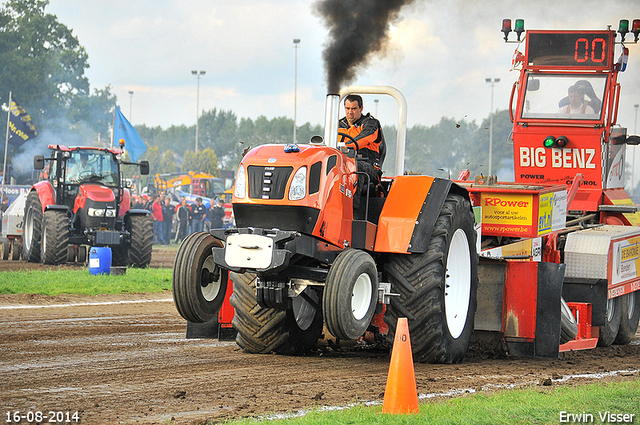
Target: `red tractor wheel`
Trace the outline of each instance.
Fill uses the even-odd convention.
[[[153,231],[153,222],[150,215],[132,215],[128,221],[128,229],[131,234],[131,245],[129,251],[129,264],[134,267],[144,268],[150,264],[152,253]]]
[[[44,264],[57,265],[63,264],[67,261],[70,230],[69,229],[69,218],[66,211],[54,210],[47,210],[44,214],[42,233],[42,245],[41,259]]]

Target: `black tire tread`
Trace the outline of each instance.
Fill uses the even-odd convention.
[[[186,321],[197,323],[207,322],[216,316],[224,299],[225,284],[216,298],[210,302],[205,300],[199,287],[201,280],[202,266],[206,258],[211,255],[211,249],[215,246],[221,246],[221,242],[207,233],[197,232],[191,234],[183,240],[178,249],[174,262],[172,277],[173,300],[179,313]]]
[[[29,216],[32,221],[33,233],[30,241],[23,241],[23,257],[26,262],[40,262],[40,246],[42,234],[42,224],[43,216],[42,205],[38,193],[33,189],[28,195],[25,204],[24,220],[28,220]],[[28,235],[24,235],[26,239]]]
[[[55,210],[49,210],[44,212],[43,227],[43,239],[41,256],[43,264],[54,265],[58,265],[66,263],[68,256],[68,249],[70,233],[69,224],[69,217],[65,211]],[[44,235],[46,232],[46,247],[44,241]]]
[[[384,318],[385,323],[389,326],[387,341],[392,345],[398,318],[406,317],[408,321],[414,359],[421,362],[438,363],[457,363],[462,361],[467,350],[450,351],[445,340],[447,333],[444,312],[444,280],[449,233],[454,217],[458,214],[469,214],[463,219],[474,221],[468,200],[460,196],[450,194],[444,204],[432,232],[431,238],[426,252],[421,254],[391,255],[385,266],[385,274],[392,284],[392,291],[401,295],[397,297],[392,297]],[[474,248],[470,251],[472,256],[471,285],[471,295],[468,313],[471,318],[471,328],[477,303],[476,297],[477,283],[477,255]],[[472,329],[466,328],[460,338],[465,338],[468,346]],[[475,231],[469,240],[470,246],[475,247]]]
[[[142,268],[146,267],[151,263],[153,236],[153,222],[150,215],[134,215],[130,217],[131,246],[129,250],[129,265],[133,267]]]
[[[230,303],[235,309],[235,315],[233,321],[233,327],[237,330],[236,342],[245,352],[255,354],[265,354],[274,353],[288,355],[304,355],[314,348],[322,330],[322,323],[318,314],[317,326],[311,326],[308,331],[301,331],[297,326],[291,310],[281,310],[261,307],[256,300],[256,287],[257,275],[249,273],[229,273],[233,283],[233,292],[230,298]]]

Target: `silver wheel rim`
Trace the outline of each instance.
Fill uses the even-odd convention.
[[[614,312],[614,299],[610,298],[608,300],[607,298],[606,308],[607,322],[611,322],[613,320]]]
[[[300,295],[292,299],[292,308],[296,322],[299,328],[304,331],[308,330],[311,326],[315,318],[316,310],[305,298]],[[316,291],[310,290],[308,291],[305,289],[307,295],[317,304],[319,300],[319,297]]]
[[[24,237],[23,243],[27,251],[29,251],[31,246],[31,241],[33,234],[33,214],[32,209],[28,209],[27,214],[25,218]]]
[[[471,280],[471,271],[470,254],[468,240],[465,232],[461,229],[457,229],[452,237],[447,258],[447,262],[445,282],[445,295],[444,300],[447,325],[450,335],[455,339],[461,335],[464,329],[467,319],[470,296]]]
[[[635,306],[636,294],[637,293],[633,292],[627,295],[627,320],[631,320],[633,316],[635,311]]]
[[[209,302],[213,301],[218,295],[220,291],[221,287],[221,283],[222,279],[220,277],[217,281],[209,283],[207,286],[200,286],[201,292],[205,300]],[[215,264],[212,256],[208,256],[205,260],[203,264],[203,269],[207,269],[212,274],[215,268]]]
[[[372,282],[370,276],[366,273],[362,273],[356,280],[353,288],[351,301],[352,313],[355,320],[360,320],[364,318],[369,310],[372,292]]]

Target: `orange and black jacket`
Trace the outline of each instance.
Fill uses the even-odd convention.
[[[349,126],[346,116],[339,121],[339,128],[348,130],[339,132],[349,135],[355,139],[359,153],[377,168],[381,168],[386,152],[386,145],[379,121],[367,113],[366,115],[362,115],[354,124],[353,126]]]

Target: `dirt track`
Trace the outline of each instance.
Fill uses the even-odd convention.
[[[81,424],[141,423],[199,423],[207,419],[265,415],[323,406],[342,406],[353,402],[382,400],[389,366],[389,354],[385,351],[320,351],[309,357],[294,357],[243,354],[234,343],[214,340],[186,340],[185,335],[186,325],[176,312],[170,293],[152,295],[128,295],[89,297],[0,296],[0,402],[4,423],[8,411],[78,411]],[[453,391],[490,391],[501,386],[562,385],[592,381],[596,377],[561,379],[574,374],[605,374],[612,371],[618,372],[602,379],[640,379],[640,340],[628,346],[616,346],[580,352],[564,353],[556,360],[512,358],[500,359],[473,353],[460,365],[414,365],[419,394],[444,394]],[[154,263],[161,261],[159,251]]]

